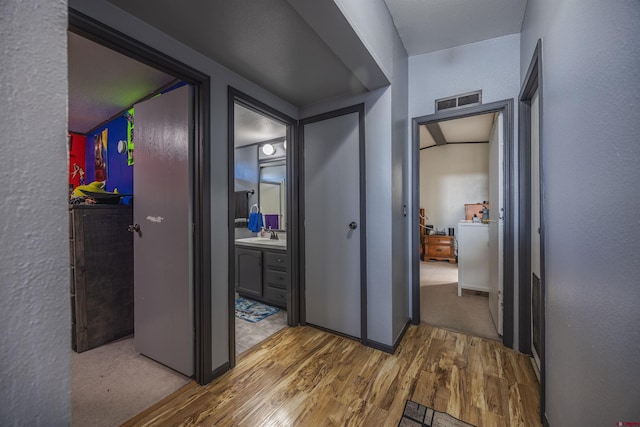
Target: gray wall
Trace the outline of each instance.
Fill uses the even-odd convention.
[[[638,138],[640,130],[640,39],[638,29],[640,18],[640,3],[636,0],[528,0],[521,40],[521,76],[526,72],[538,38],[543,40],[543,85],[541,142],[543,146],[544,178],[544,203],[543,226],[546,230],[547,346],[547,387],[546,412],[551,426],[612,425],[619,421],[640,421],[640,293],[639,220],[640,144]]]
[[[408,60],[406,52],[394,28],[393,46],[394,60],[393,64],[392,87],[391,124],[392,128],[392,162],[391,166],[392,190],[391,194],[392,244],[392,339],[396,341],[410,317],[410,273],[411,269],[410,256],[410,217],[408,207],[411,191],[409,178],[408,95]]]
[[[383,1],[379,0],[367,2],[366,8],[360,0],[335,0],[338,6],[392,85],[362,95],[329,101],[301,109],[300,116],[305,117],[361,102],[365,103],[367,206],[367,272],[368,338],[386,345],[392,345],[409,317],[409,280],[408,219],[403,216],[402,207],[408,199],[407,151],[408,63],[406,52],[393,25],[392,19]]]
[[[70,423],[70,325],[67,181],[67,108],[66,1],[35,0],[30,2],[3,2],[0,17],[0,55],[2,59],[2,70],[0,74],[0,97],[3,101],[0,117],[0,158],[2,163],[0,178],[2,245],[0,253],[0,370],[0,425],[60,426]]]

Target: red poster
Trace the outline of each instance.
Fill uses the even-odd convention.
[[[94,141],[95,163],[95,181],[107,181],[107,143],[108,129],[104,129],[101,133],[96,135]]]

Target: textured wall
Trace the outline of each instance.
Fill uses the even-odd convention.
[[[434,99],[483,89],[483,103],[487,103],[517,97],[520,89],[519,74],[520,66],[519,62],[520,34],[515,34],[421,55],[409,57],[409,108],[410,118],[434,113]]]
[[[640,65],[640,41],[638,30],[640,19],[640,3],[636,0],[529,0],[522,30],[521,73],[525,73],[539,37],[543,40],[543,73],[541,146],[544,165],[543,226],[546,230],[547,348],[547,386],[546,411],[551,426],[596,425],[614,425],[618,422],[640,422],[640,257],[638,253],[640,237],[640,202],[638,183],[640,179],[640,86],[638,76]]]
[[[404,206],[408,206],[410,197],[409,160],[410,139],[408,133],[408,56],[397,33],[393,38],[394,44],[391,117],[392,125],[392,162],[391,166],[392,184],[391,216],[392,222],[392,340],[396,340],[410,317],[410,298],[411,272],[410,257],[414,248],[410,248],[410,220],[409,211],[405,214]]]
[[[67,108],[66,1],[33,0],[29,2],[3,2],[0,17],[0,56],[3,62],[0,77],[0,97],[3,101],[3,109],[0,115],[0,132],[2,139],[0,146],[0,186],[2,241],[0,253],[0,323],[2,330],[0,338],[0,425],[58,426],[70,424],[70,323],[67,188]]]

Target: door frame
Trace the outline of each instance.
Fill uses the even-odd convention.
[[[514,288],[513,281],[508,279],[514,277],[514,238],[515,233],[514,222],[514,198],[513,129],[514,124],[513,111],[513,98],[455,110],[437,112],[433,114],[412,118],[412,147],[411,151],[412,173],[411,181],[412,185],[412,209],[410,217],[411,225],[411,260],[412,280],[411,287],[412,315],[411,320],[414,325],[420,324],[420,280],[419,253],[418,249],[420,242],[419,217],[420,193],[420,156],[419,125],[438,122],[496,112],[502,112],[504,118],[503,123],[504,145],[503,186],[504,222],[503,245],[504,250],[503,263],[503,275],[504,279],[503,292],[503,345],[513,348],[514,344]]]
[[[542,40],[538,39],[535,49],[522,85],[519,97],[519,196],[519,249],[518,254],[519,268],[519,350],[523,353],[532,355],[531,334],[532,323],[531,318],[531,277],[532,273],[531,260],[531,130],[531,103],[534,93],[538,92],[539,118],[539,164],[540,172],[539,176],[540,200],[540,303],[541,307],[540,320],[540,347],[539,351],[540,371],[540,418],[545,421],[546,369],[545,345],[546,335],[546,288],[545,253],[544,198],[544,148],[542,131],[543,127],[543,95]]]
[[[287,126],[286,138],[288,142],[286,152],[286,173],[287,187],[286,191],[287,227],[287,270],[290,274],[289,292],[287,294],[287,326],[295,326],[299,324],[299,283],[294,279],[298,273],[298,223],[297,208],[298,204],[295,162],[297,154],[297,121],[289,116],[246,94],[234,88],[229,85],[227,99],[228,123],[227,121],[228,137],[227,143],[228,163],[228,263],[229,273],[228,277],[229,337],[229,359],[231,369],[236,365],[235,330],[235,241],[233,237],[235,232],[235,172],[235,142],[234,121],[235,117],[234,108],[236,102],[249,109]]]
[[[300,307],[300,324],[306,325],[305,278],[305,235],[304,231],[305,201],[304,184],[305,180],[304,169],[304,126],[321,121],[353,113],[358,113],[359,121],[359,191],[360,208],[358,224],[361,229],[360,238],[360,306],[361,336],[359,340],[363,345],[370,346],[376,345],[368,340],[367,329],[367,258],[366,235],[367,230],[366,223],[366,170],[365,147],[365,104],[361,103],[299,120],[298,133],[298,141],[300,148],[296,159],[299,184],[298,210],[299,228],[299,272],[298,281],[300,285],[299,301]],[[330,332],[340,335],[345,335],[332,330]],[[324,328],[314,325],[320,329]]]
[[[211,207],[210,142],[210,77],[203,73],[125,34],[74,9],[69,7],[68,30],[147,65],[173,76],[193,86],[194,90],[194,136],[191,148],[193,154],[190,159],[193,172],[190,178],[193,185],[193,197],[191,208],[193,212],[193,282],[194,324],[194,378],[201,385],[211,382],[216,374],[212,370],[212,334],[211,315],[212,311],[211,290]]]

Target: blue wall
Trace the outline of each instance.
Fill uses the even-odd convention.
[[[113,191],[116,187],[120,193],[133,194],[133,166],[128,166],[126,149],[123,153],[118,153],[117,147],[120,140],[127,141],[127,119],[123,116],[111,121],[104,126],[87,136],[86,165],[86,182],[89,183],[95,180],[95,170],[94,147],[95,136],[100,134],[105,128],[108,129],[107,146],[107,176],[106,191]]]

